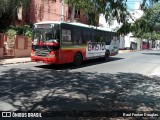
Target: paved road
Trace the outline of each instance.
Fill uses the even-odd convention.
[[[97,64],[93,65],[71,71],[79,71],[92,72],[105,73],[109,73],[113,74],[121,72],[130,73],[138,73],[146,75],[149,75],[153,70],[154,69],[160,66],[160,61],[159,63],[160,55],[160,51],[142,51],[138,52],[130,53],[125,53],[117,55],[116,57],[112,57],[110,62],[103,62],[98,65]]]
[[[68,111],[77,110],[98,110],[102,111],[107,110],[139,110],[144,111],[148,110],[151,111],[160,109],[160,77],[149,77],[153,70],[157,69],[160,65],[159,58],[160,60],[160,51],[141,51],[139,52],[123,53],[111,58],[110,62],[105,62],[102,60],[86,61],[81,67],[77,68],[73,66],[67,65],[56,66],[52,65],[46,65],[42,63],[28,63],[12,65],[0,66],[0,110],[4,111],[7,110],[15,110],[32,111],[39,110],[43,111],[64,110]]]

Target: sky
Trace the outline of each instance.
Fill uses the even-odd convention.
[[[132,11],[135,9],[135,3],[139,1],[142,1],[140,0],[127,0],[127,5],[129,10]]]
[[[138,2],[142,3],[143,0],[127,0],[127,5],[129,10],[131,11],[135,10],[135,6],[136,8],[135,3]],[[150,5],[150,1],[149,3],[150,0],[147,0],[146,3],[148,5]]]

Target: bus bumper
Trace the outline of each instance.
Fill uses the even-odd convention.
[[[44,63],[52,63],[56,64],[57,60],[57,58],[56,57],[52,58],[41,57],[37,56],[31,56],[31,61],[34,62],[41,62],[42,61]]]

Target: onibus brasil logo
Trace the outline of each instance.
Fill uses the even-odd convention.
[[[2,116],[0,117],[42,117],[41,113],[33,113],[29,112],[31,113],[19,112],[2,112]]]

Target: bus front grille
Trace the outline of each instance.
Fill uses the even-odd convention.
[[[48,50],[40,49],[36,49],[35,51],[35,55],[38,56],[47,56],[48,55],[50,51]]]

